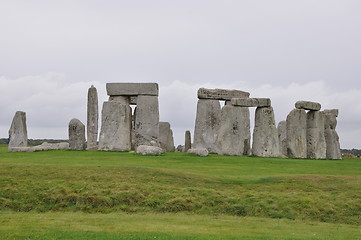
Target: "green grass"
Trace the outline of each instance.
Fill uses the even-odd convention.
[[[199,157],[181,153],[166,153],[159,156],[142,156],[130,153],[87,151],[54,151],[27,153],[8,153],[4,144],[0,149],[0,219],[4,219],[0,229],[0,236],[8,236],[4,239],[152,239],[202,239],[237,239],[241,236],[245,239],[355,239],[361,232],[357,226],[361,225],[361,163],[360,159],[330,160],[310,160],[219,156]],[[125,224],[145,226],[128,231],[120,229]],[[196,227],[198,222],[202,223],[203,232]],[[90,227],[99,224],[104,224],[95,230]],[[84,223],[78,226],[81,218]]]

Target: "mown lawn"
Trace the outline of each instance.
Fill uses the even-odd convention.
[[[8,239],[152,239],[234,239],[318,239],[361,239],[361,161],[357,159],[331,160],[310,160],[219,156],[199,157],[181,153],[166,153],[160,156],[140,156],[133,153],[86,151],[56,151],[25,153],[8,153],[5,146],[0,146],[0,235]]]

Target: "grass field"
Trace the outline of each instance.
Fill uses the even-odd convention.
[[[212,155],[204,158],[181,153],[166,153],[160,156],[142,156],[130,153],[87,151],[56,151],[25,153],[8,153],[5,144],[0,149],[0,235],[0,239],[361,239],[361,159],[329,160],[311,160],[222,156]]]

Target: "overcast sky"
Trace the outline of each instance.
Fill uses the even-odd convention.
[[[236,89],[250,92],[252,97],[271,97],[277,122],[284,120],[299,99],[321,102],[323,109],[338,108],[340,112],[337,129],[342,148],[361,148],[361,105],[359,99],[361,95],[361,1],[357,0],[179,0],[113,0],[64,0],[60,1],[42,0],[1,0],[0,7],[0,137],[8,137],[8,131],[15,112],[19,110],[27,112],[28,138],[68,138],[67,125],[72,118],[77,118],[86,124],[86,101],[88,89],[93,83],[98,90],[100,107],[107,98],[105,88],[106,82],[158,82],[160,89],[160,119],[171,123],[174,132],[176,145],[184,143],[184,130],[191,130],[193,136],[198,87]]]

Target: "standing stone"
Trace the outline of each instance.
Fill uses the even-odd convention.
[[[27,143],[28,139],[27,132],[26,117],[26,113],[21,111],[17,111],[14,116],[11,126],[9,130],[9,137],[10,139],[8,147],[8,148],[10,152],[12,148],[21,147],[27,147]]]
[[[286,157],[287,155],[287,132],[286,121],[280,121],[278,125],[278,134],[279,142],[280,152],[282,157]]]
[[[306,136],[307,136],[306,132],[307,124],[307,116],[305,110],[301,109],[294,109],[288,114],[286,127],[287,131],[287,154],[289,158],[307,158],[307,140]]]
[[[87,113],[87,149],[97,149],[98,128],[98,120],[99,116],[98,111],[98,99],[97,90],[92,84],[91,88],[89,88],[88,92]]]
[[[103,103],[102,116],[102,124],[100,133],[99,144],[99,150],[112,151],[129,151],[131,148],[131,113],[129,103],[129,98],[123,96],[123,100],[119,99],[116,101],[109,101]]]
[[[157,96],[153,96],[139,95],[137,99],[137,106],[135,114],[135,118],[134,135],[136,147],[141,145],[145,145],[152,146],[154,141],[157,145],[159,142],[159,105]]]
[[[280,156],[279,140],[278,136],[278,132],[275,123],[273,107],[257,107],[255,115],[255,125],[253,135],[252,154],[256,156],[265,157],[276,157]]]
[[[217,143],[216,142],[220,125],[220,120],[221,110],[219,100],[200,99],[198,101],[195,125],[194,138],[193,148],[206,148],[211,153],[217,153],[218,151]]]
[[[185,139],[184,152],[187,152],[190,148],[191,150],[191,134],[189,130],[188,129],[185,133]]]
[[[336,117],[338,116],[338,112],[337,108],[332,110],[324,110],[325,122],[325,129],[326,149],[326,158],[329,159],[342,159],[342,158],[339,141],[339,137],[336,131],[336,127],[337,123]]]
[[[313,159],[325,159],[326,157],[326,144],[324,127],[325,125],[324,116],[323,112],[317,111],[312,111],[312,110],[307,113],[307,157]]]
[[[173,133],[171,129],[170,124],[167,122],[159,122],[159,143],[161,148],[166,152],[174,152],[175,150],[174,144]]]
[[[217,138],[218,154],[223,155],[235,155],[237,156],[248,155],[250,150],[250,118],[249,109],[244,107],[238,107],[230,105],[227,105],[222,108],[221,115],[220,128],[219,133]]]
[[[69,135],[69,148],[72,150],[85,150],[86,145],[85,142],[85,126],[80,120],[73,118],[69,123],[68,129]]]

